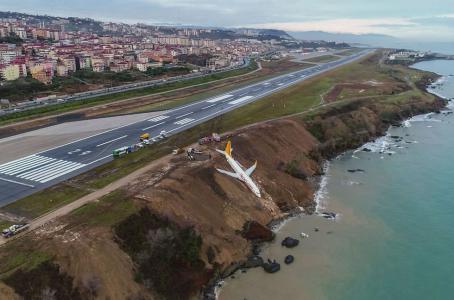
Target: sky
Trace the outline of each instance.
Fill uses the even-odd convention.
[[[15,11],[36,14],[44,14],[62,16],[88,17],[100,20],[133,23],[163,23],[210,26],[272,28],[290,31],[320,31],[361,34],[369,33],[384,34],[411,40],[442,41],[454,42],[454,9],[453,0],[432,0],[428,1],[414,0],[258,0],[70,0],[22,0],[16,1],[0,0],[0,11]]]

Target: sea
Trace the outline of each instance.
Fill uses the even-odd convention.
[[[260,268],[235,273],[233,277],[225,280],[218,292],[220,300],[315,299],[362,300],[405,299],[454,299],[454,116],[451,112],[451,102],[442,113],[416,116],[404,122],[402,127],[392,127],[385,136],[358,149],[350,151],[327,163],[322,185],[316,196],[318,203],[318,212],[335,212],[338,216],[333,220],[327,219],[319,214],[299,216],[288,220],[276,229],[276,241],[264,246],[261,255],[266,259],[276,259],[281,265],[281,270],[274,274],[267,274]],[[414,68],[431,71],[443,75],[429,91],[449,99],[454,98],[454,61],[429,61],[416,64]],[[287,236],[298,238],[301,243],[291,250],[281,246],[281,240]],[[283,259],[288,255],[294,255],[295,261],[287,266]],[[308,234],[307,238],[302,237],[302,233]]]

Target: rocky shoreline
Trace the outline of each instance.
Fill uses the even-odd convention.
[[[435,100],[431,102],[410,102],[397,108],[391,109],[375,104],[358,102],[354,105],[348,105],[342,109],[324,112],[309,120],[304,120],[304,127],[321,142],[311,152],[311,158],[315,160],[321,171],[326,162],[347,151],[352,150],[385,135],[390,126],[401,126],[404,121],[414,116],[432,112],[440,112],[449,103],[446,99],[434,94]],[[232,263],[209,282],[202,294],[202,299],[217,299],[217,293],[224,279],[231,277],[238,271],[246,272],[246,269],[259,267],[263,267],[265,262],[260,256],[260,248],[274,236],[272,229],[294,217],[303,214],[314,214],[315,206],[315,192],[312,198],[314,204],[313,209],[305,210],[297,207],[286,212],[285,216],[273,220],[264,227],[260,225],[260,235],[254,235],[255,230],[243,231],[242,235],[252,243],[251,251],[245,260]],[[330,119],[345,122],[350,118],[358,117],[358,113],[371,114],[375,117],[370,116],[367,132],[343,132],[339,135],[328,135],[325,129],[322,134],[317,136],[318,131],[323,123]],[[416,84],[419,89],[428,92],[431,84],[441,76],[432,73],[432,76],[426,76]],[[323,173],[321,172],[315,176],[310,179],[319,187]]]

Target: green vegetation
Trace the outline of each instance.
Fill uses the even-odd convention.
[[[27,249],[23,247],[16,248],[10,247],[16,251],[10,253],[1,258],[2,262],[0,265],[0,279],[3,279],[8,276],[20,268],[26,271],[34,269],[42,263],[47,261],[51,259],[49,255],[43,252],[33,250],[30,248]]]
[[[157,68],[148,68],[146,72],[145,73],[150,76],[156,76],[170,73],[185,74],[189,73],[190,71],[191,70],[187,67],[181,67],[169,68],[163,67],[159,67]]]
[[[60,184],[55,186],[31,195],[20,200],[4,206],[3,209],[9,212],[23,216],[32,219],[44,214],[56,208],[71,202],[89,193],[88,189],[78,188],[64,184]]]
[[[131,215],[137,212],[137,209],[127,194],[125,190],[119,189],[101,198],[96,202],[89,203],[72,212],[71,215],[78,218],[79,222],[77,223],[84,223],[97,226],[112,226],[125,219]]]
[[[151,280],[154,289],[167,299],[187,299],[207,281],[209,273],[199,255],[202,243],[201,237],[191,227],[181,228],[165,219],[153,214],[146,208],[141,210],[136,214],[132,215],[116,226],[115,231],[118,243],[131,257],[138,266],[136,273],[136,279],[140,282]]]
[[[0,220],[0,231],[14,224],[15,223],[11,222],[4,220]]]
[[[307,174],[304,173],[299,166],[300,165],[300,161],[295,159],[286,164],[285,168],[285,172],[294,177],[299,179],[306,180],[307,178]]]
[[[0,97],[5,99],[14,100],[25,99],[30,98],[30,95],[35,94],[46,91],[48,87],[42,83],[30,77],[22,78],[12,81],[8,81],[3,83],[0,87]]]
[[[44,261],[37,266],[29,270],[19,269],[7,277],[3,279],[5,283],[13,288],[17,294],[21,295],[25,299],[47,299],[72,299],[77,300],[82,298],[80,291],[73,288],[73,278],[64,273],[60,272],[60,267],[57,265],[49,261]]]
[[[21,111],[7,115],[0,116],[0,125],[4,125],[33,118],[39,116],[46,116],[66,112],[77,109],[89,107],[96,105],[109,103],[130,98],[144,96],[166,92],[195,85],[200,85],[223,79],[248,73],[256,69],[258,65],[254,62],[247,67],[240,69],[214,74],[208,76],[177,82],[155,87],[151,87],[129,91],[103,96],[72,102],[38,108],[25,111]]]
[[[0,37],[0,44],[3,43],[15,44],[20,45],[23,43],[23,40],[19,37],[13,33],[13,34],[10,35],[5,37]]]
[[[322,55],[324,56],[312,57],[314,58],[305,59],[304,62],[319,63],[325,63],[337,60],[340,58],[335,56],[329,55]]]

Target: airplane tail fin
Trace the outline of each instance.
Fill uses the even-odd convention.
[[[232,149],[231,142],[232,141],[228,141],[228,142],[225,149],[225,153],[227,156],[231,156]]]
[[[222,150],[216,149],[216,151],[226,156],[230,156],[231,157],[232,150],[233,150],[231,145],[231,141],[228,141],[228,142],[224,151]]]

